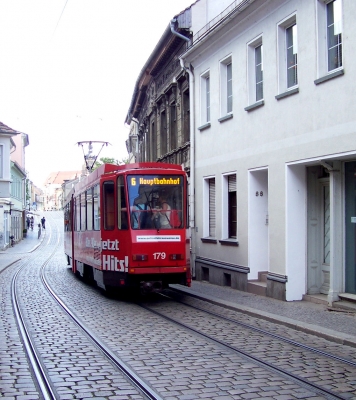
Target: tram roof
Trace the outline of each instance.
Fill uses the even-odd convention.
[[[184,169],[181,165],[165,163],[143,162],[145,163],[135,163],[119,165],[109,164],[104,164],[96,169],[86,177],[78,182],[69,194],[70,197],[74,192],[80,193],[88,187],[89,187],[93,184],[103,175],[116,172],[117,171],[133,171],[138,174],[141,169],[143,173],[150,169],[161,170],[172,170],[184,172]]]

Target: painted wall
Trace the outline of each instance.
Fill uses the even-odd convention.
[[[354,58],[356,43],[356,2],[348,0],[343,0],[343,60],[344,74],[317,85],[313,82],[320,77],[318,62],[317,12],[320,4],[316,1],[260,1],[256,0],[251,6],[220,30],[216,30],[204,41],[184,55],[185,62],[194,65],[195,85],[194,89],[196,124],[195,134],[196,142],[196,196],[197,256],[249,266],[254,257],[255,249],[249,247],[249,237],[252,233],[248,219],[251,196],[249,198],[249,173],[255,169],[268,170],[268,249],[267,264],[270,272],[288,276],[287,300],[300,299],[305,290],[305,267],[306,235],[305,210],[306,184],[304,175],[305,165],[318,164],[320,159],[356,159],[356,117],[353,107],[355,97],[354,84],[356,76],[356,63]],[[222,175],[232,171],[237,172],[238,247],[229,247],[201,242],[203,227],[207,222],[199,209],[203,196],[202,185],[205,177],[216,176],[216,212],[221,213]],[[295,14],[298,28],[298,93],[277,100],[275,96],[282,93],[278,68],[280,54],[278,46],[278,24]],[[264,105],[248,112],[244,109],[252,103],[249,97],[248,77],[251,70],[247,62],[248,44],[261,35],[263,43],[264,90]],[[233,76],[233,118],[219,123],[221,95],[220,63],[228,54],[232,56]],[[210,75],[211,126],[203,130],[196,129],[204,123],[201,119],[201,76],[208,71]],[[221,239],[221,229],[217,215],[216,239]],[[251,277],[256,275],[257,270],[253,267]],[[292,225],[298,226],[295,233]],[[261,262],[261,270],[266,266]],[[298,212],[292,213],[296,207]]]

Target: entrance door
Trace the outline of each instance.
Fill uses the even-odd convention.
[[[308,191],[308,209],[307,213],[308,225],[307,231],[308,241],[307,262],[308,266],[307,281],[307,294],[328,294],[330,287],[330,181],[329,174],[320,166],[314,167],[308,167],[307,171]]]
[[[345,290],[347,293],[356,294],[356,162],[351,162],[349,163],[345,163],[345,213],[346,247],[345,251],[346,255],[345,278]]]
[[[249,176],[249,226],[248,230],[249,234],[249,264],[250,270],[249,279],[258,279],[258,272],[269,271],[268,224],[268,169],[260,169],[262,170],[250,171]]]

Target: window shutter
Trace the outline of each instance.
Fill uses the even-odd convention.
[[[215,178],[211,178],[210,180],[209,178],[209,236],[211,237],[215,237],[216,220],[215,207]]]
[[[235,192],[236,190],[236,174],[232,175],[229,175],[228,178],[228,191],[231,192]]]

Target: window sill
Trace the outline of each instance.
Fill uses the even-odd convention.
[[[288,97],[295,94],[299,93],[299,88],[297,87],[293,89],[292,89],[280,94],[275,96],[276,100],[279,100],[283,98]]]
[[[338,70],[322,77],[315,80],[314,83],[316,85],[323,83],[339,76],[345,75],[344,74],[344,69],[339,69],[341,70]]]
[[[219,240],[219,242],[221,245],[232,246],[239,246],[239,242],[235,239],[221,239],[223,240]]]
[[[207,123],[197,128],[199,131],[202,131],[206,129],[210,128],[211,124],[210,122]]]
[[[244,108],[244,110],[248,112],[260,107],[264,105],[264,100],[261,100],[251,105]]]
[[[217,244],[217,239],[209,237],[205,238],[201,238],[201,241],[204,243],[212,243]]]
[[[229,114],[228,114],[218,119],[219,122],[221,123],[225,121],[233,118],[233,114],[231,113]]]

